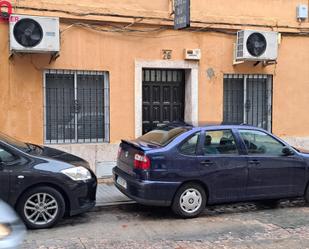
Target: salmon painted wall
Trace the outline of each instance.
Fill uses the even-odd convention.
[[[149,60],[162,60],[162,49],[172,49],[172,60],[183,60],[183,48],[201,48],[202,54],[199,69],[199,120],[206,121],[221,120],[223,103],[223,73],[265,73],[274,75],[273,92],[273,132],[281,136],[309,136],[309,116],[306,108],[309,104],[309,37],[283,36],[279,50],[278,64],[265,67],[259,65],[255,67],[250,63],[232,66],[234,35],[223,34],[212,32],[195,32],[166,30],[161,32],[140,35],[124,33],[96,32],[88,29],[73,27],[66,30],[61,37],[61,53],[59,58],[49,65],[49,55],[15,55],[9,61],[8,44],[8,24],[0,22],[0,130],[22,139],[37,143],[43,143],[43,69],[53,69],[93,70],[110,71],[110,125],[111,143],[116,143],[122,138],[134,138],[134,63],[136,59]],[[116,1],[84,1],[80,3],[65,0],[61,1],[18,1],[17,12],[22,13],[59,16],[63,16],[61,27],[62,31],[77,18],[68,12],[93,11],[107,13],[116,13],[128,16],[124,17],[87,15],[79,17],[79,22],[83,19],[129,21],[131,15],[138,15],[166,18],[166,20],[154,19],[140,21],[136,28],[154,28],[148,24],[159,24],[172,25],[169,19],[170,1],[159,0],[152,3],[140,0],[115,2]],[[236,26],[229,26],[232,30],[238,28],[237,23],[244,21],[251,23],[286,25],[282,30],[295,33],[299,27],[309,27],[308,22],[298,24],[295,18],[295,9],[298,1],[272,0],[250,1],[244,0],[216,1],[192,0],[192,18],[197,21],[200,19],[209,21],[222,20],[218,27],[227,21],[233,21]],[[212,79],[208,79],[206,69],[213,68],[215,75]],[[59,9],[68,11],[65,13],[54,11]],[[45,8],[44,12],[34,9]],[[202,24],[196,22],[197,27]]]
[[[165,21],[172,20],[172,6],[173,0],[158,0],[154,1],[136,0],[124,0],[120,1],[108,0],[85,0],[81,1],[63,0],[32,0],[14,1],[15,11],[22,12],[29,12],[50,15],[50,13],[56,13],[62,17],[67,17],[78,16],[78,19],[89,19],[93,18],[97,19],[116,18],[128,18],[131,16],[153,18],[164,18]],[[206,22],[231,23],[240,23],[244,26],[245,23],[264,24],[278,26],[282,25],[287,26],[299,26],[295,16],[297,4],[308,4],[308,0],[256,0],[252,1],[244,0],[191,0],[191,18],[193,22],[198,21]],[[149,19],[148,21],[158,22],[158,19]],[[308,27],[308,22],[301,24]]]

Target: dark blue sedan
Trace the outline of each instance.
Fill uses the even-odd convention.
[[[174,212],[183,217],[197,217],[207,205],[231,202],[257,200],[275,202],[282,198],[304,197],[309,202],[309,152],[297,150],[278,138],[262,129],[244,125],[234,126],[223,125],[199,127],[167,125],[152,131],[135,140],[129,141],[122,140],[119,150],[117,166],[113,170],[115,184],[119,190],[139,203],[147,205],[171,206]]]

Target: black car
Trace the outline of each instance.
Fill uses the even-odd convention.
[[[309,203],[309,154],[304,151],[297,150],[273,135],[262,129],[244,125],[217,125],[194,127],[190,125],[177,126],[173,125],[165,125],[134,140],[128,141],[122,140],[119,150],[117,165],[113,170],[116,187],[125,194],[140,203],[148,205],[171,206],[174,212],[183,217],[194,217],[200,214],[206,205],[232,202],[256,200],[265,201],[270,204],[275,204],[278,199],[285,198],[304,197]]]
[[[1,185],[0,192],[0,198],[8,203],[15,208],[28,228],[47,228],[54,225],[65,215],[72,216],[86,211],[95,206],[97,182],[96,176],[91,170],[88,163],[84,160],[78,157],[53,148],[22,142],[8,136],[4,134],[0,133],[0,181]]]

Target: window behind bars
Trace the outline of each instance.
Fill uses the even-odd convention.
[[[82,143],[109,142],[109,81],[107,72],[89,71],[53,70],[49,70],[44,73],[44,92],[45,96],[44,111],[44,129],[45,143]]]
[[[223,122],[230,124],[239,124],[244,123],[263,128],[269,131],[272,129],[272,75],[256,74],[251,75],[239,74],[224,74],[223,90],[224,94],[223,99]]]

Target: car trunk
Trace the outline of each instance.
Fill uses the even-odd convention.
[[[146,179],[149,174],[149,170],[151,170],[151,155],[149,158],[149,151],[155,149],[161,148],[165,146],[178,136],[189,129],[185,127],[164,127],[161,129],[153,130],[134,140],[122,140],[118,157],[117,167],[126,173],[130,175],[135,177],[138,175],[140,179]],[[143,165],[137,165],[138,170],[134,166],[135,162],[139,163],[139,162],[147,164],[144,169]],[[135,156],[137,153],[137,160],[135,160]],[[141,155],[141,157],[138,156]]]
[[[137,154],[144,155],[146,151],[148,151],[152,149],[153,148],[158,147],[151,144],[146,143],[136,140],[128,141],[123,139],[120,145],[121,150],[119,154],[118,153],[118,158],[117,167],[119,168],[126,173],[132,176],[136,176],[138,174],[140,177],[142,174],[142,170],[138,170],[134,168],[134,163],[135,155]]]

